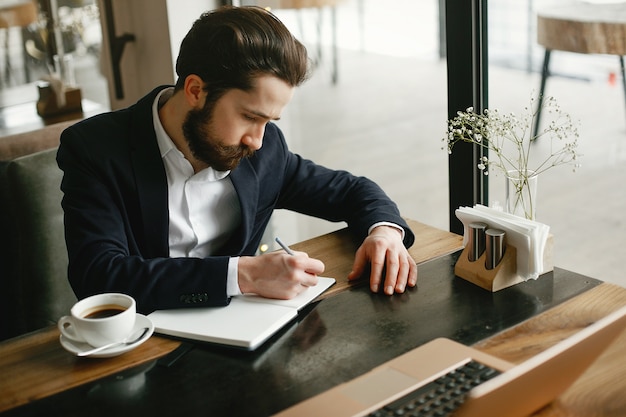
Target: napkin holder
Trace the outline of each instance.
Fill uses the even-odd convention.
[[[486,253],[484,253],[475,261],[469,261],[469,251],[467,247],[463,250],[455,266],[455,275],[483,288],[492,292],[523,282],[523,278],[517,274],[516,249],[514,246],[508,245],[500,262],[492,269],[486,269],[485,265],[486,261]]]
[[[80,88],[69,86],[65,87],[62,92],[56,91],[52,88],[51,83],[45,81],[41,81],[37,83],[39,96],[36,106],[38,115],[44,118],[57,116],[62,114],[75,113],[82,113],[82,96]],[[57,94],[64,94],[64,99],[60,100]]]
[[[475,261],[469,261],[469,249],[466,245],[458,259],[454,271],[456,276],[472,283],[488,291],[495,292],[503,289],[528,280],[517,273],[517,249],[513,246],[508,244],[500,261],[493,269],[486,269],[486,251]],[[549,235],[547,239],[543,257],[543,273],[548,272],[553,270],[552,254],[553,252],[553,236]]]

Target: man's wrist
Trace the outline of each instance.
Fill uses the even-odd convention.
[[[369,235],[373,232],[375,228],[382,226],[385,226],[390,227],[400,232],[401,236],[401,240],[404,241],[405,236],[405,232],[404,228],[394,223],[390,222],[378,222],[371,226],[368,230],[368,235]]]

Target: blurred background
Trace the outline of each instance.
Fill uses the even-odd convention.
[[[273,8],[273,12],[306,44],[315,64],[312,78],[299,89],[279,122],[293,151],[328,167],[343,169],[375,179],[397,203],[404,216],[448,230],[448,153],[442,149],[447,117],[447,72],[442,14],[443,0],[345,0],[324,2],[324,7]],[[32,107],[38,96],[36,82],[54,71],[54,61],[48,48],[52,29],[60,34],[74,82],[81,90],[84,111],[90,114],[127,106],[159,83],[174,83],[173,62],[180,40],[200,11],[219,6],[213,1],[186,1],[182,11],[179,2],[65,0],[36,2],[17,19],[14,7],[23,7],[24,0],[0,0],[0,130],[2,135],[28,131],[42,121],[33,118]],[[556,98],[564,111],[580,122],[579,152],[583,154],[581,167],[574,173],[569,167],[558,167],[540,176],[537,220],[549,225],[555,237],[555,265],[601,279],[626,285],[619,260],[626,254],[626,228],[623,218],[626,209],[626,102],[618,57],[613,55],[593,55],[554,51],[545,93]],[[544,50],[537,42],[537,10],[568,3],[564,0],[488,0],[489,107],[520,114],[539,90]],[[273,235],[279,235],[289,244],[340,228],[344,224],[333,224],[291,213],[277,212],[267,233],[269,244]],[[116,96],[112,76],[106,8],[113,3],[118,35],[133,33],[135,40],[127,43],[120,63],[125,74],[123,98]],[[490,203],[503,202],[504,178],[496,175],[489,177]],[[549,151],[543,143],[536,143],[538,152]],[[148,38],[155,41],[149,47],[139,48]],[[50,12],[56,2],[56,17]],[[159,36],[169,35],[166,44]]]

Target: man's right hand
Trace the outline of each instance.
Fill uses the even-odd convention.
[[[311,258],[304,252],[295,252],[293,256],[281,251],[278,251],[254,257],[240,257],[238,265],[238,283],[242,293],[253,293],[266,298],[285,299],[293,298],[308,288],[317,284],[318,280],[317,275],[322,273],[325,268],[324,264],[319,260]]]

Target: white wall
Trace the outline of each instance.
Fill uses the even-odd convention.
[[[196,19],[204,12],[219,7],[219,0],[184,0],[184,7],[181,7],[182,3],[180,0],[166,0],[168,16],[171,51],[171,59],[174,77],[175,75],[175,66],[176,60],[182,40]]]

